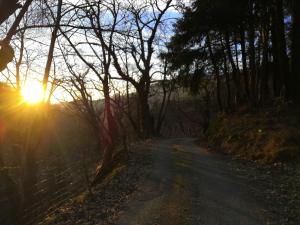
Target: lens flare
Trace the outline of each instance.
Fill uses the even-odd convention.
[[[43,89],[43,87],[41,83],[37,81],[28,81],[21,89],[21,94],[25,102],[29,103],[30,104],[36,104],[42,102],[44,94]]]

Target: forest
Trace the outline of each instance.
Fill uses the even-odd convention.
[[[142,224],[179,225],[240,225],[298,225],[300,218],[300,1],[296,0],[139,0],[0,0],[0,225],[97,225],[101,224],[132,225]]]

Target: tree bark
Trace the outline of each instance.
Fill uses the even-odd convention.
[[[243,74],[245,90],[247,100],[249,100],[250,93],[249,88],[249,82],[248,69],[247,62],[246,45],[245,31],[242,25],[240,28],[241,46],[242,58],[243,70]]]
[[[151,113],[148,99],[148,95],[149,95],[145,90],[144,88],[140,88],[142,89],[138,89],[138,97],[140,110],[141,122],[141,131],[143,138],[148,138],[152,136],[155,136],[154,121],[154,119]]]
[[[109,86],[108,81],[108,77],[105,77],[103,81],[103,90],[105,101],[105,106],[103,118],[103,123],[101,135],[101,143],[103,147],[103,156],[101,164],[97,170],[96,175],[90,186],[94,186],[99,183],[113,170],[116,163],[113,158],[117,142],[116,140],[119,138],[119,133],[117,124],[113,115],[111,102]]]
[[[54,54],[54,50],[57,37],[59,29],[60,23],[62,17],[61,12],[62,14],[62,0],[58,0],[57,11],[57,13],[56,18],[52,18],[56,20],[55,22],[55,26],[52,32],[51,38],[48,55],[45,69],[44,74],[43,81],[44,99],[42,100],[46,101],[46,97],[49,78],[51,66],[52,64]]]
[[[241,96],[241,90],[239,75],[239,70],[235,64],[234,60],[230,43],[230,36],[228,31],[226,31],[225,34],[225,45],[227,50],[228,58],[232,68],[233,74],[233,80],[235,85],[236,91],[236,103],[239,103]]]
[[[230,81],[230,77],[228,69],[227,60],[226,54],[224,54],[224,72],[226,84],[227,92],[227,105],[228,109],[231,109],[231,94]]]
[[[221,90],[220,73],[219,67],[217,63],[217,62],[213,53],[211,42],[209,34],[207,36],[207,45],[210,57],[212,62],[215,75],[217,84],[217,100],[220,112],[221,111],[223,111],[223,107],[221,94]]]
[[[256,63],[255,40],[255,33],[254,14],[254,4],[255,3],[251,2],[250,12],[249,29],[248,36],[249,42],[249,46],[248,50],[249,54],[249,62],[250,74],[249,72],[250,78],[250,82],[251,96],[250,96],[252,103],[254,103],[255,104],[257,100],[256,85],[257,76],[256,69]]]
[[[113,156],[113,152],[115,145],[115,138],[118,138],[117,127],[117,125],[114,119],[112,112],[110,95],[109,90],[108,82],[106,81],[104,87],[103,85],[103,89],[105,100],[105,110],[104,114],[103,135],[103,140],[102,142],[105,147],[105,150],[103,156],[102,166],[104,167],[108,166],[111,162]]]
[[[292,88],[293,92],[292,95],[293,99],[298,100],[300,99],[300,90],[299,86],[300,82],[300,65],[299,61],[300,57],[300,10],[300,1],[298,0],[293,0],[292,3],[293,3],[292,8],[293,17],[292,32]]]
[[[12,47],[10,46],[10,42],[14,34],[22,19],[27,11],[33,0],[27,0],[15,20],[13,24],[7,33],[5,38],[3,39],[5,40],[0,41],[0,72],[6,68],[9,62],[10,63],[13,59],[14,55],[14,51]],[[13,5],[8,4],[8,6],[6,6],[7,2],[7,0],[5,4],[3,0],[2,1],[0,0],[0,24],[7,19],[10,15],[5,15],[5,10],[13,10],[12,14],[16,9],[12,9]],[[12,3],[16,3],[14,0]]]
[[[20,54],[18,60],[16,64],[16,86],[18,91],[22,90],[21,89],[20,78],[21,75],[20,74],[20,68],[22,63],[24,52],[25,49],[23,48],[25,47],[24,44],[24,32],[21,33],[20,42],[21,42],[20,49]]]
[[[285,30],[284,23],[283,4],[283,0],[273,0],[272,5],[271,11],[272,17],[272,41],[273,59],[274,57],[273,64],[275,69],[273,81],[274,85],[274,89],[275,97],[281,96],[284,88],[285,88],[285,95],[287,98],[290,94],[289,82],[289,75],[288,60],[286,47]]]
[[[10,17],[17,9],[21,7],[21,6],[18,2],[18,0],[0,0],[0,25]]]
[[[262,44],[263,48],[262,65],[261,81],[260,92],[260,103],[264,102],[265,101],[269,98],[269,28],[268,24],[264,24],[263,26],[262,33]]]

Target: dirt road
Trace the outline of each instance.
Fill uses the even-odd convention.
[[[263,207],[250,196],[248,190],[247,185],[242,183],[228,168],[228,160],[224,157],[212,154],[194,144],[195,139],[168,139],[158,141],[152,146],[154,153],[154,165],[149,174],[141,183],[137,192],[129,201],[115,224],[122,225],[193,225],[197,224],[202,225],[262,225],[268,223],[263,217]]]

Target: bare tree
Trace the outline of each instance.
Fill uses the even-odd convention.
[[[157,135],[161,135],[161,130],[167,114],[167,110],[170,103],[171,98],[172,94],[175,89],[176,80],[171,71],[167,60],[165,58],[162,66],[162,70],[159,72],[163,75],[162,80],[158,80],[158,88],[160,92],[154,94],[158,95],[159,99],[161,99],[161,101],[158,108],[158,113],[155,126],[155,131]]]
[[[122,4],[121,1],[113,0],[111,1],[114,5],[119,4],[124,12],[124,18],[121,24],[117,25],[121,34],[116,37],[113,41],[113,45],[111,47],[105,40],[102,44],[105,48],[112,56],[115,69],[122,80],[131,83],[137,93],[140,118],[139,124],[140,132],[144,138],[155,135],[154,122],[153,116],[150,110],[149,99],[149,95],[152,81],[154,77],[154,62],[156,47],[156,42],[159,34],[160,26],[169,18],[165,18],[165,15],[172,6],[172,0],[162,1],[152,0],[154,1],[143,1],[138,4],[135,2],[131,2]],[[95,28],[99,34],[103,34],[105,32],[100,21],[101,15],[96,11],[94,17],[96,24]],[[134,68],[130,71],[128,68],[128,63],[132,64]],[[130,61],[127,60],[129,57]]]
[[[12,47],[10,46],[10,42],[21,21],[29,7],[33,1],[34,0],[27,0],[23,6],[21,10],[15,20],[7,34],[4,40],[0,41],[0,71],[1,71],[6,68],[7,64],[13,60],[14,55],[14,51]],[[21,6],[15,0],[11,1],[7,1],[1,0],[0,3],[0,24],[2,24],[13,12],[17,10]]]
[[[69,45],[76,55],[93,73],[100,82],[101,84],[101,89],[104,99],[104,108],[101,123],[96,125],[101,127],[96,129],[100,131],[101,143],[103,150],[103,158],[93,183],[94,184],[98,183],[113,167],[114,162],[113,158],[116,147],[118,143],[119,131],[117,122],[114,116],[114,112],[112,104],[110,85],[112,60],[113,44],[113,40],[115,33],[115,29],[119,21],[119,4],[113,1],[111,2],[105,1],[101,2],[94,2],[86,1],[86,4],[84,4],[80,7],[82,10],[76,12],[75,16],[80,19],[85,23],[89,23],[90,27],[92,28],[92,32],[84,31],[85,42],[78,42],[79,38],[72,38],[78,30],[63,30],[61,27],[61,32]],[[89,116],[97,122],[99,115],[92,109],[91,104],[88,98],[86,83],[79,77],[73,71],[74,79],[71,80],[73,85],[80,94],[86,109],[88,110]],[[98,28],[101,23],[99,13],[104,11],[102,10],[109,10],[108,13],[112,16],[112,20],[108,22],[110,27],[110,31],[104,33],[100,32]],[[90,57],[80,50],[81,45],[88,49],[88,51],[92,53],[93,57]],[[71,68],[69,62],[65,60],[70,71]],[[103,8],[106,4],[110,6],[106,8]],[[103,24],[100,26],[108,26]],[[82,12],[84,16],[82,19]]]
[[[55,21],[55,26],[52,32],[48,55],[46,64],[45,69],[43,80],[44,100],[46,100],[46,95],[49,79],[50,71],[53,59],[54,53],[55,45],[57,38],[60,24],[62,17],[62,6],[63,2],[62,0],[58,0],[57,2],[56,17],[51,9],[50,11],[54,21]],[[51,8],[46,1],[45,3],[50,10]]]
[[[18,2],[20,1],[16,0],[0,0],[0,25],[6,20],[18,9],[22,7]]]

